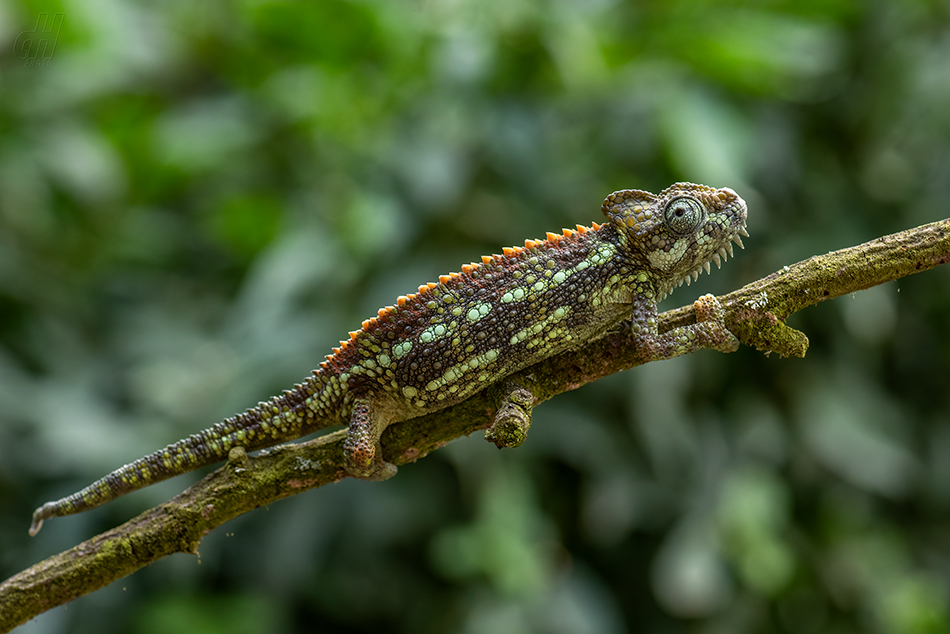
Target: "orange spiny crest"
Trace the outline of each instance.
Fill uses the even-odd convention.
[[[403,295],[404,296],[399,296],[397,299],[397,305],[399,306],[403,306],[410,298],[410,297]]]
[[[467,274],[471,272],[475,269],[476,265],[472,264],[464,264],[466,265],[462,265],[462,272]]]
[[[360,331],[351,331],[347,334],[349,334],[350,340],[351,341],[355,340]],[[348,342],[344,342],[344,344],[346,343]]]
[[[371,324],[375,322],[375,318],[371,319],[368,319],[363,321],[361,325],[361,329],[366,330]],[[352,337],[352,332],[351,335]]]
[[[493,259],[492,256],[483,255],[482,257],[481,255],[482,262],[483,264],[487,264],[491,263]]]
[[[560,240],[562,238],[559,235],[551,232],[546,232],[546,239],[552,242],[556,242]]]
[[[564,237],[570,237],[574,235],[575,231],[570,229],[564,228],[562,231]]]
[[[576,227],[578,233],[583,234],[587,233],[590,229],[587,227],[578,224]]]
[[[515,253],[515,249],[511,247],[504,247],[503,249],[503,253],[506,257],[510,256]]]
[[[438,286],[438,284],[434,282],[430,282],[426,284],[430,290]]]
[[[439,278],[439,282],[443,284],[449,282],[451,278],[450,275],[440,275]]]
[[[594,230],[598,230],[603,226],[595,222],[592,223],[592,227]]]
[[[418,287],[418,293],[421,294],[427,293],[429,290],[429,286],[427,285],[422,285]]]

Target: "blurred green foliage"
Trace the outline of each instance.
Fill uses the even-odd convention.
[[[582,1],[509,0],[156,2],[0,0],[0,575],[7,576],[173,496],[199,476],[176,478],[81,516],[52,521],[35,540],[25,533],[33,507],[75,490],[122,464],[256,403],[305,376],[342,336],[392,299],[479,256],[565,226],[596,221],[602,197],[621,187],[658,190],[679,179],[735,188],[750,204],[748,249],[720,271],[663,303],[669,309],[708,291],[722,293],[801,259],[947,216],[950,193],[950,4],[946,0]],[[768,358],[748,348],[731,355],[703,352],[608,378],[539,408],[526,446],[500,453],[477,438],[462,439],[383,483],[342,482],[247,515],[205,538],[200,557],[173,557],[33,621],[22,632],[361,632],[924,633],[950,633],[950,272],[939,269],[812,308],[791,320],[812,338],[806,360]],[[63,17],[59,30],[31,33],[42,15]]]

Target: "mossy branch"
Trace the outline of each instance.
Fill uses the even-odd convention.
[[[0,632],[6,632],[45,611],[103,587],[171,553],[196,553],[204,536],[228,520],[274,501],[334,482],[345,476],[342,463],[344,431],[337,431],[308,442],[284,445],[251,458],[239,450],[232,452],[229,462],[172,500],[79,545],[28,568],[0,584]],[[785,356],[804,356],[808,344],[807,336],[784,325],[787,316],[819,302],[919,272],[950,261],[950,219],[876,239],[868,243],[819,256],[794,264],[720,298],[728,325],[742,343]],[[625,328],[621,328],[579,350],[553,357],[510,378],[533,394],[536,404],[595,380],[645,362]],[[384,454],[393,463],[404,464],[423,457],[454,439],[491,425],[498,401],[495,386],[455,406],[392,426],[383,437]],[[689,323],[696,318],[691,305],[661,314],[660,331]]]

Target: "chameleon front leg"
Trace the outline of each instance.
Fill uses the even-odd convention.
[[[527,389],[511,379],[506,379],[500,387],[498,399],[498,407],[492,424],[486,431],[484,436],[486,440],[495,444],[499,449],[520,446],[524,441],[531,424],[532,411],[535,400],[533,394]]]
[[[739,348],[739,340],[725,327],[723,311],[719,302],[713,295],[707,294],[697,299],[693,304],[697,314],[697,323],[673,329],[660,335],[658,331],[658,315],[655,303],[646,300],[635,303],[632,313],[632,332],[640,338],[639,350],[644,362],[669,359],[700,349],[707,348],[725,352],[732,352]],[[531,424],[534,397],[530,391],[518,383],[508,379],[499,387],[498,408],[491,426],[485,431],[485,439],[495,444],[499,449],[520,446],[524,441]]]
[[[385,480],[395,475],[397,471],[397,466],[383,460],[380,439],[383,432],[391,420],[391,416],[387,415],[386,409],[364,398],[358,398],[354,404],[344,445],[346,471],[352,476],[366,480]]]
[[[697,323],[675,328],[662,334],[658,332],[657,308],[654,302],[645,299],[634,304],[632,315],[632,333],[640,339],[640,349],[644,362],[669,359],[701,349],[706,348],[728,353],[738,349],[739,341],[727,328],[724,322],[724,313],[719,301],[710,293],[697,299],[694,303],[697,319]]]

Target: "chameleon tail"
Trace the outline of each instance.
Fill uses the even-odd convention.
[[[45,519],[75,514],[101,505],[125,494],[178,475],[225,460],[232,448],[241,447],[249,451],[272,446],[300,437],[332,423],[319,424],[305,402],[319,390],[319,373],[314,377],[281,395],[168,446],[118,469],[76,493],[55,501],[45,503],[34,512],[29,532],[32,537],[39,532]]]

